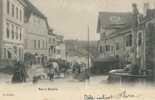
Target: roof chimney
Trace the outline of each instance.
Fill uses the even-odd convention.
[[[138,5],[134,3],[132,4],[133,10],[133,21],[134,19],[133,27],[137,26],[138,24],[138,18],[139,12],[137,6]]]
[[[148,3],[144,3],[143,9],[143,13],[144,17],[147,16],[147,11],[150,7],[149,3],[147,2]]]
[[[138,11],[137,4],[135,3],[132,4],[133,9],[133,13],[134,15],[138,15],[139,13],[139,9]]]

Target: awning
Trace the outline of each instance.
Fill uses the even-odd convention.
[[[117,57],[113,56],[109,56],[103,57],[104,56],[100,56],[96,58],[95,57],[94,62],[118,62],[119,59]]]

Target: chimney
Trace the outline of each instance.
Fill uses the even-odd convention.
[[[139,11],[137,7],[137,4],[133,3],[132,5],[133,11],[133,21],[134,19],[133,27],[136,27],[138,24],[138,19]]]
[[[137,16],[139,13],[139,9],[138,11],[137,5],[138,4],[134,3],[132,5],[133,10],[133,14]]]
[[[147,11],[150,7],[149,3],[147,2],[148,3],[144,3],[143,10],[143,14],[145,18],[147,15]]]

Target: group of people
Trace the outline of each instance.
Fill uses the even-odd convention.
[[[89,70],[86,65],[85,63],[81,63],[75,62],[72,66],[72,71],[74,79],[77,79],[81,81],[89,80],[90,76],[89,74]]]
[[[65,73],[69,70],[67,69],[72,69],[72,73],[75,74],[72,76],[80,76],[78,75],[83,74],[84,76],[88,76],[90,75],[86,74],[87,70],[86,72],[87,68],[86,70],[86,64],[82,63],[70,63],[64,60],[58,59],[52,59],[52,60],[50,59],[47,63],[47,65],[42,67],[44,68],[42,69],[48,69],[46,70],[47,78],[50,80],[54,80],[55,76],[55,75],[59,75],[60,73],[64,73],[65,76]],[[27,65],[23,62],[19,62],[21,61],[17,62],[16,61],[15,67],[16,67],[14,71],[13,76],[11,81],[13,82],[11,83],[21,83],[26,82],[26,80],[28,77],[28,70],[27,66],[29,65]],[[37,76],[33,77],[33,83],[35,83],[42,77],[40,76]],[[76,77],[75,78],[76,80]]]
[[[48,70],[47,74],[50,80],[53,80],[54,79],[54,75],[59,72],[59,66],[57,62],[49,62],[47,66]]]
[[[26,82],[26,79],[28,76],[25,64],[23,62],[19,61],[20,62],[16,62],[15,67],[16,67],[14,72],[13,75],[11,82],[12,80],[12,83],[19,83]]]

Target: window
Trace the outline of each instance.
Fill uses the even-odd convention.
[[[13,3],[12,5],[12,17],[14,17],[14,11],[15,7]]]
[[[132,46],[132,35],[131,34],[127,36],[126,39],[126,46],[128,47]]]
[[[21,49],[21,59],[25,58],[24,57],[24,51],[22,47]]]
[[[45,49],[45,45],[44,44],[45,44],[43,39],[43,49],[44,47]]]
[[[8,55],[8,59],[11,59],[12,57],[12,55],[10,51],[7,51]]]
[[[5,53],[7,53],[7,49],[5,47],[4,49],[4,58],[7,58],[7,54]]]
[[[107,52],[110,51],[110,45],[106,45],[106,50]]]
[[[19,58],[21,58],[21,48],[19,48]]]
[[[40,40],[38,40],[38,48],[40,48]]]
[[[100,46],[100,53],[102,53],[102,46]]]
[[[118,43],[116,43],[116,50],[119,50],[120,48],[120,44]]]
[[[6,32],[7,34],[7,38],[11,37],[10,36],[10,32],[9,28],[10,24],[8,22],[7,24]]]
[[[16,25],[16,38],[18,41],[18,27]]]
[[[38,48],[36,46],[36,43],[37,45],[36,40],[34,40],[34,48]]]
[[[49,54],[51,54],[51,49],[49,47]]]
[[[18,47],[14,46],[14,51],[16,55],[17,53],[17,48]]]
[[[18,20],[18,8],[16,6],[16,17]]]
[[[14,25],[12,23],[12,39],[14,39]]]
[[[22,40],[22,28],[20,28],[20,40]]]
[[[7,14],[11,13],[10,12],[10,2],[11,1],[7,0]]]
[[[142,33],[138,33],[138,46],[141,46],[142,44]]]
[[[47,45],[48,45],[46,40],[46,47],[47,49]]]
[[[56,53],[56,48],[53,48],[53,53]]]
[[[20,10],[20,21],[22,21],[22,10]]]

